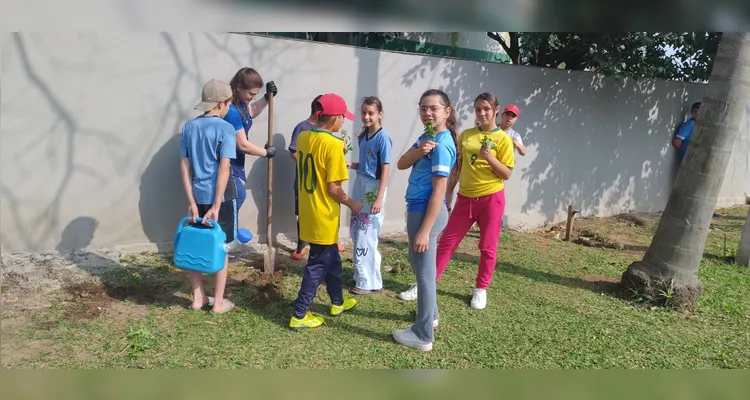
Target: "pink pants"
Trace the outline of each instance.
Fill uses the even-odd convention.
[[[469,198],[458,194],[457,201],[451,213],[446,227],[442,233],[437,246],[437,279],[438,281],[458,246],[473,224],[477,221],[480,231],[480,239],[479,243],[480,257],[478,272],[476,283],[476,288],[485,289],[490,285],[496,262],[496,254],[502,226],[502,218],[504,213],[505,203],[504,189],[496,193],[476,198]]]

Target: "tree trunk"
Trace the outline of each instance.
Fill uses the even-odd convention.
[[[750,33],[732,33],[723,34],[710,78],[706,87],[700,112],[690,144],[651,244],[643,259],[630,265],[621,277],[622,289],[628,294],[675,306],[693,308],[702,294],[703,286],[697,276],[709,227],[731,153],[739,134],[750,96]]]
[[[520,46],[519,37],[519,32],[509,32],[510,47],[510,51],[508,54],[514,64],[521,65]]]
[[[748,210],[748,214],[745,222],[738,249],[736,254],[735,261],[738,265],[746,266],[750,266],[750,210]]]

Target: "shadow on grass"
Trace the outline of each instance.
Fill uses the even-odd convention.
[[[253,273],[251,277],[243,279],[228,279],[227,292],[232,292],[232,299],[238,307],[251,310],[263,318],[287,330],[297,296],[296,290],[291,299],[283,296],[284,290],[282,286],[285,279],[295,276],[301,280],[304,274],[305,262],[292,260],[289,256],[280,254],[277,258],[279,262],[277,269],[273,274]],[[325,282],[322,282],[311,307],[310,311],[324,318],[329,329],[335,329],[377,340],[392,342],[391,332],[374,331],[346,323],[346,315],[352,315],[402,322],[409,322],[413,320],[413,315],[364,310],[357,306],[342,316],[336,317],[330,315],[330,299],[327,293]],[[348,293],[349,284],[352,279],[353,270],[346,268],[342,276],[342,287],[344,294],[356,298],[360,303],[373,296],[390,296],[384,293],[365,296],[355,296]],[[262,257],[252,257],[247,264],[249,268],[262,271],[263,265]],[[391,288],[405,285],[389,279],[384,275],[384,287]]]
[[[720,256],[710,253],[704,253],[703,258],[707,260],[728,264],[732,264],[736,261],[734,256]]]
[[[619,279],[593,274],[586,275],[582,278],[572,278],[551,273],[534,270],[517,265],[505,262],[500,262],[498,268],[500,271],[531,279],[540,282],[552,283],[572,288],[587,290],[599,294],[603,294],[620,299],[620,294],[621,285]]]

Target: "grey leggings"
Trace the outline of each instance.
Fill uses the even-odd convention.
[[[416,278],[418,295],[416,320],[411,329],[418,338],[427,344],[433,342],[434,338],[433,320],[439,317],[436,299],[436,269],[437,239],[447,224],[449,215],[444,204],[430,232],[427,252],[420,253],[414,252],[414,239],[420,229],[425,216],[425,212],[407,212],[407,230],[409,241],[409,259]]]

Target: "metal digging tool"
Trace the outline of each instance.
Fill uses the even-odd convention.
[[[264,273],[273,273],[275,269],[276,257],[276,250],[273,245],[272,224],[272,189],[273,167],[273,158],[268,158],[267,193],[267,228],[266,232],[267,246],[264,255]],[[268,145],[273,147],[273,136],[274,128],[273,123],[274,101],[274,97],[272,93],[268,93]]]

